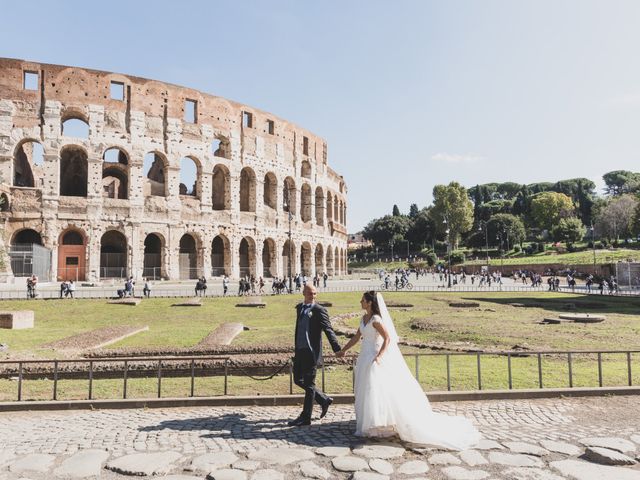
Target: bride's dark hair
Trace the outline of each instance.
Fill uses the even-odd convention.
[[[365,291],[363,295],[366,301],[371,303],[372,310],[373,314],[377,315],[381,315],[380,309],[377,298],[376,292],[373,290],[369,291]]]

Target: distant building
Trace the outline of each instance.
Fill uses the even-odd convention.
[[[350,250],[359,249],[357,248],[372,246],[372,242],[370,240],[366,240],[363,235],[361,231],[357,233],[348,235],[347,245],[347,249]]]

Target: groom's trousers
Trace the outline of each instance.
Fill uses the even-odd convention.
[[[315,381],[317,366],[313,354],[310,349],[296,349],[293,361],[293,377],[295,384],[305,390],[304,406],[300,417],[306,420],[311,420],[314,399],[322,406],[326,405],[329,397],[321,391],[315,387]]]

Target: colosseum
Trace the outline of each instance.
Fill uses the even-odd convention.
[[[346,185],[343,178],[328,166],[326,141],[311,132],[266,112],[193,89],[121,74],[12,59],[0,59],[0,194],[5,274],[7,278],[39,274],[41,279],[95,281],[129,276],[172,280],[227,275],[233,278],[249,275],[281,278],[293,273],[341,275],[346,271]]]

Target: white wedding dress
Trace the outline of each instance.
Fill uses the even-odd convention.
[[[455,417],[433,412],[424,392],[411,373],[397,345],[397,335],[381,295],[377,293],[383,317],[376,315],[365,325],[363,316],[359,329],[362,337],[361,350],[357,360],[355,371],[355,392],[356,436],[381,437],[397,435],[403,440],[408,442],[460,450],[471,448],[480,441],[480,433],[469,420],[463,417]],[[383,339],[373,325],[374,321],[382,323],[390,334],[391,341],[379,364],[373,361],[383,343]]]

